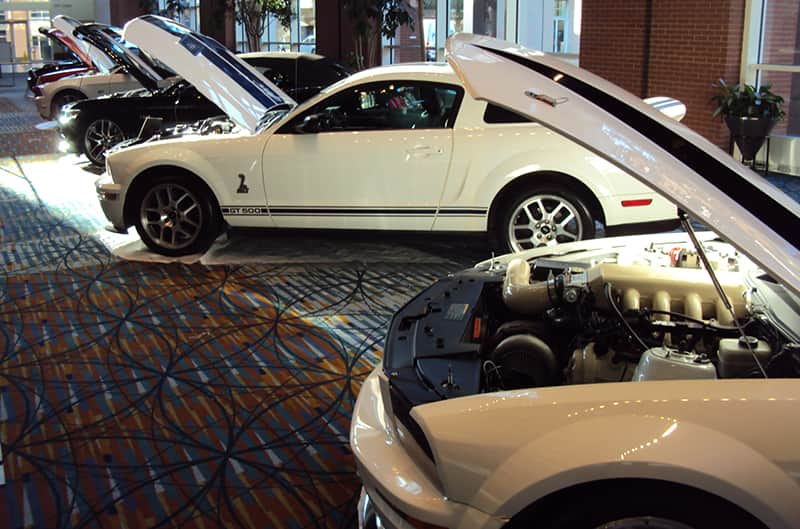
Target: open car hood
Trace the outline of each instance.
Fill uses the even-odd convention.
[[[727,240],[796,294],[800,295],[800,205],[766,180],[690,129],[663,114],[627,91],[595,75],[543,53],[488,37],[460,34],[447,40],[448,60],[472,96],[522,114],[575,141],[640,180]]]
[[[171,20],[153,15],[146,15],[129,21],[124,28],[124,39],[138,46],[145,51],[155,56],[194,86],[207,98],[223,110],[236,124],[252,133],[256,131],[266,112],[279,106],[296,106],[295,101],[215,40],[191,30]]]
[[[52,28],[40,27],[39,32],[50,39],[59,42],[72,52],[84,65],[91,67],[93,63],[90,57],[79,44],[76,40],[59,29],[54,27]]]
[[[83,25],[79,20],[63,15],[57,15],[52,20],[52,24],[53,28],[59,31],[64,37],[58,37],[71,49],[70,43],[82,51],[81,59],[88,58],[85,62],[88,66],[93,67],[101,72],[107,72],[114,68],[117,64],[109,55],[89,41],[81,39],[75,35],[75,30]]]
[[[74,34],[80,39],[88,42],[102,51],[113,60],[115,64],[122,67],[146,88],[152,91],[157,89],[162,77],[149,65],[114,37],[115,33],[109,26],[98,24],[84,24],[74,30]]]

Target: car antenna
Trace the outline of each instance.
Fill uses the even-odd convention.
[[[698,239],[696,235],[686,212],[679,208],[678,213],[682,227],[687,233],[696,251],[712,281],[714,287],[718,295],[731,316],[734,323],[740,335],[740,344],[746,346],[764,378],[768,378],[767,374],[762,365],[759,359],[753,350],[751,342],[738,321],[735,314],[734,308],[727,295],[724,291],[708,259],[703,246]]]

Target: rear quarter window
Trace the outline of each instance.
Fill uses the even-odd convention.
[[[532,122],[530,119],[517,113],[492,104],[488,104],[485,110],[483,118],[484,122],[488,124],[528,123]]]

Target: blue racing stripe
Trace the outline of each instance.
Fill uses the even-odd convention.
[[[141,19],[171,34],[180,38],[180,44],[191,53],[196,56],[201,55],[232,79],[268,109],[287,102],[283,96],[274,90],[238,60],[223,46],[215,40],[206,36],[195,33],[180,24],[152,15],[141,17]]]

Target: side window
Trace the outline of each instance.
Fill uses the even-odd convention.
[[[492,104],[488,104],[484,113],[483,119],[485,123],[490,124],[526,123],[531,123],[530,119],[514,112]]]
[[[303,87],[321,89],[330,85],[339,80],[344,78],[348,75],[344,68],[334,62],[324,58],[317,59],[315,58],[299,57],[298,62],[298,85]]]
[[[339,92],[322,101],[287,125],[282,132],[289,132],[301,124],[307,116],[314,115],[319,117],[321,125],[320,130],[326,131],[432,129],[451,128],[463,95],[463,89],[456,86],[422,82],[397,82],[371,83],[350,88]]]

